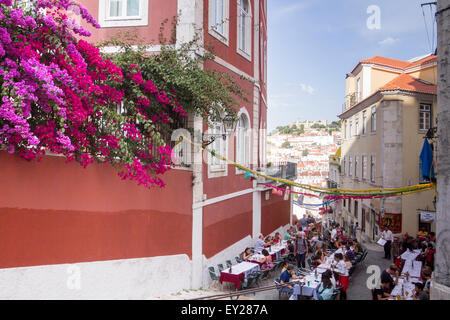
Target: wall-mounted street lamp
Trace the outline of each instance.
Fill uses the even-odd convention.
[[[216,139],[222,137],[224,141],[225,139],[226,141],[227,136],[231,136],[236,129],[237,123],[238,122],[235,117],[235,116],[231,114],[227,114],[221,121],[222,125],[222,133],[220,134],[203,134],[202,140],[202,144],[203,148],[213,143]]]

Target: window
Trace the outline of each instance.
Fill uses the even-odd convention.
[[[354,205],[354,215],[357,220],[358,218],[358,202],[359,201],[355,200]]]
[[[139,0],[109,0],[108,2],[109,6],[108,11],[108,18],[119,18],[134,17],[138,17],[139,15]]]
[[[345,120],[344,123],[343,130],[343,134],[345,140],[347,137],[347,120]]]
[[[350,214],[351,212],[351,199],[348,199],[348,210]]]
[[[349,156],[349,176],[352,176],[352,156]]]
[[[420,104],[419,111],[419,129],[422,130],[427,130],[431,128],[431,104]]]
[[[372,132],[376,132],[376,106],[373,106],[371,109],[371,130]]]
[[[245,58],[251,59],[251,48],[252,26],[252,21],[250,4],[249,0],[238,0],[238,53],[244,53]]]
[[[370,169],[370,181],[374,183],[375,183],[375,163],[376,159],[374,155],[371,156]]]
[[[349,138],[353,137],[352,136],[352,120],[349,120]]]
[[[236,159],[237,163],[248,167],[250,162],[250,142],[249,129],[250,125],[249,124],[249,120],[246,114],[241,114],[239,120],[237,131]]]
[[[228,25],[229,13],[228,9],[229,5],[229,0],[209,0],[209,23],[211,34],[223,42],[228,43]]]
[[[359,103],[361,98],[361,87],[360,78],[357,78],[357,87],[356,98],[356,102]]]
[[[344,156],[343,163],[343,173],[345,177],[346,174],[346,156]]]
[[[366,135],[366,128],[367,116],[366,111],[363,111],[362,116],[362,135]]]
[[[225,157],[227,156],[227,140],[222,139],[221,135],[222,133],[222,124],[218,123],[208,130],[211,134],[217,136],[216,140],[211,144],[212,145],[208,148],[216,153]],[[211,171],[225,171],[226,167],[226,162],[216,157],[209,154],[209,162]]]
[[[357,114],[355,117],[355,136],[358,136],[359,134],[359,118]]]
[[[98,20],[101,27],[119,27],[142,26],[148,26],[148,4],[149,0],[100,0],[99,5],[99,18]]]
[[[355,155],[355,159],[354,172],[354,178],[357,179],[358,177],[358,163],[359,157]]]
[[[366,155],[362,155],[361,159],[362,161],[362,174],[361,176],[363,180],[366,180],[367,178],[367,157]]]

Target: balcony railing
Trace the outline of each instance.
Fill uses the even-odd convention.
[[[272,177],[276,179],[295,180],[297,177],[297,163],[291,162],[281,162],[283,163],[273,164],[268,167],[262,168],[262,172],[266,175]],[[276,181],[274,180],[268,179],[263,178],[258,182],[264,183],[268,183]]]
[[[346,95],[345,99],[345,103],[344,105],[345,109],[348,109],[352,107],[361,101],[361,93],[359,96],[359,100],[358,98],[358,94],[357,92],[353,92]]]
[[[330,189],[336,189],[338,188],[338,184],[334,181],[329,178],[327,178],[327,187]]]

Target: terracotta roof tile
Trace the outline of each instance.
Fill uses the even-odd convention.
[[[411,68],[423,65],[437,61],[437,55],[429,55],[429,56],[414,62],[405,61],[388,58],[387,57],[375,56],[371,58],[360,61],[357,66],[362,63],[368,63],[395,68],[401,70],[406,71]]]
[[[378,56],[374,56],[374,57],[360,61],[360,63],[369,63],[378,64],[380,65],[402,69],[406,68],[411,63],[406,61],[397,60],[389,58]]]
[[[401,74],[385,85],[380,88],[379,91],[392,90],[402,90],[416,92],[432,94],[437,94],[437,86],[433,84],[429,84],[419,79],[413,77],[408,74]]]

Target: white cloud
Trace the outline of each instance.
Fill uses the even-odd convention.
[[[400,40],[397,38],[398,39],[391,38],[393,37],[389,37],[383,40],[378,42],[379,44],[379,45],[383,46],[392,45]]]
[[[300,84],[300,87],[302,91],[307,92],[307,93],[312,95],[317,90],[315,89],[310,85],[302,84]]]
[[[295,13],[296,12],[300,10],[302,10],[308,7],[309,3],[304,1],[303,2],[299,2],[291,5],[285,6],[280,6],[271,13],[271,18],[275,18],[277,19],[281,18],[285,18],[286,15]]]

